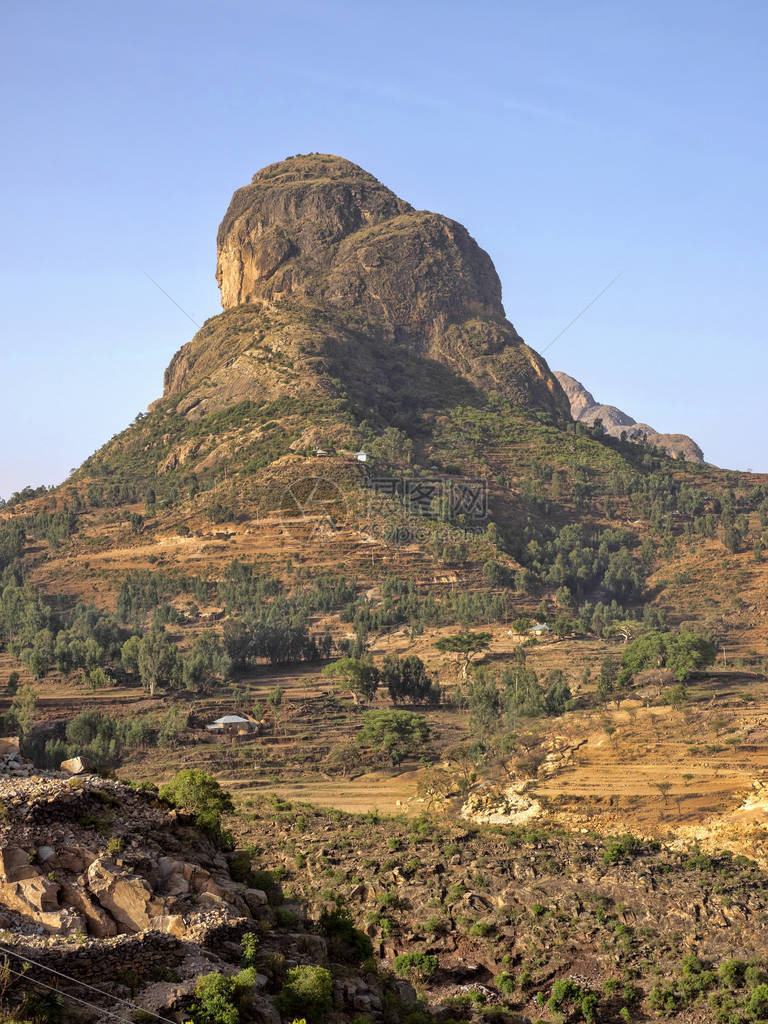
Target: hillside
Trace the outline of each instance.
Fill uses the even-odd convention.
[[[0,681],[4,735],[18,738],[35,771],[9,755],[0,787],[4,849],[31,866],[0,895],[14,942],[29,938],[29,914],[64,946],[87,932],[87,949],[120,948],[138,933],[180,941],[190,957],[172,1013],[186,1021],[196,974],[212,966],[196,961],[209,913],[264,935],[257,990],[230,1021],[278,1024],[285,965],[331,965],[334,1007],[316,1020],[392,1021],[641,1019],[663,1010],[672,1020],[752,1022],[765,981],[762,884],[768,823],[768,653],[766,649],[768,478],[708,466],[690,438],[677,448],[614,409],[610,424],[578,381],[553,373],[507,320],[494,264],[463,226],[439,214],[415,210],[360,167],[338,157],[314,154],[271,164],[235,193],[218,232],[217,273],[224,308],[172,357],[159,399],[56,488],[26,488],[0,509]],[[205,835],[151,793],[186,767],[209,773],[233,796],[225,834]],[[373,941],[373,964],[333,956],[319,922],[337,901]],[[291,885],[287,908],[249,893],[267,870]],[[129,928],[98,894],[118,886],[128,893],[140,927]],[[83,756],[102,778],[70,783],[56,772],[63,759]],[[403,953],[415,956],[394,980],[388,973]],[[225,938],[229,973],[241,953]],[[170,861],[178,893],[156,865]],[[214,722],[234,714],[235,724],[218,732]],[[433,1007],[419,1007],[408,979]]]

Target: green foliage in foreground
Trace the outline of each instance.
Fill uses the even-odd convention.
[[[321,966],[299,965],[288,971],[286,983],[276,999],[277,1008],[285,1015],[303,1015],[309,1021],[315,1021],[332,1008],[333,981],[330,972]]]
[[[250,966],[232,977],[226,977],[219,973],[213,973],[199,977],[195,989],[196,1001],[191,1008],[192,1018],[195,1024],[240,1024],[241,1012],[249,992],[256,983],[257,977],[256,970]]]
[[[183,769],[177,773],[171,781],[162,787],[159,792],[160,797],[174,806],[193,813],[198,826],[215,838],[221,838],[223,834],[221,828],[221,815],[235,810],[230,794],[223,789],[215,778],[199,769]]]
[[[393,963],[394,971],[398,976],[418,981],[429,981],[437,972],[439,965],[437,956],[415,952],[397,955]]]

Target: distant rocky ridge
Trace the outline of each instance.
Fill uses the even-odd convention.
[[[664,450],[672,457],[697,462],[704,462],[703,452],[693,439],[683,434],[666,434],[657,432],[654,428],[644,423],[639,423],[626,413],[614,406],[597,403],[592,394],[577,380],[563,372],[555,371],[554,375],[560,383],[570,402],[571,414],[574,420],[592,425],[599,420],[608,435],[615,437],[625,436],[626,440],[635,441],[647,440],[652,444]]]

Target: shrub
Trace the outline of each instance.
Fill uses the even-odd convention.
[[[435,975],[439,966],[437,956],[413,952],[401,954],[395,957],[393,964],[394,970],[398,976],[420,981],[427,981]]]
[[[236,988],[234,980],[217,973],[212,973],[199,978],[195,988],[196,1001],[190,1009],[195,1024],[239,1024],[240,1018],[239,1010],[235,1002]]]
[[[328,940],[328,947],[331,958],[341,962],[359,965],[373,956],[373,948],[370,938],[364,933],[356,928],[350,915],[342,909],[336,909],[331,911],[323,910],[318,922],[318,929]]]
[[[294,1015],[303,1014],[308,1019],[316,1018],[332,1009],[332,994],[333,990],[332,977],[328,970],[320,966],[300,965],[288,970],[286,982],[276,999],[277,1008],[286,1015]]]
[[[244,934],[241,939],[241,963],[244,968],[254,967],[258,951],[259,943],[258,937],[254,933],[250,932]]]
[[[768,1015],[768,984],[759,984],[752,992],[745,1005],[745,1012],[751,1019],[758,1020],[764,1020]]]
[[[514,976],[511,972],[503,971],[494,978],[494,984],[498,991],[504,995],[510,996],[516,987],[516,981]]]
[[[747,966],[745,962],[738,959],[732,958],[722,963],[719,970],[719,975],[721,979],[728,987],[733,989],[742,988],[745,983],[745,974]]]
[[[588,989],[584,988],[572,979],[558,979],[553,985],[551,997],[548,1002],[549,1008],[554,1011],[562,1011],[567,1006],[571,1006],[577,1009],[586,1024],[594,1024],[597,1020],[597,1012],[599,1004],[599,997]]]
[[[603,856],[603,860],[605,864],[610,865],[625,861],[638,852],[642,845],[641,841],[636,837],[628,833],[617,837],[612,837],[607,840]]]
[[[674,986],[668,982],[664,982],[658,984],[652,988],[649,997],[649,1005],[654,1011],[668,1015],[673,1014],[677,1009],[680,1003],[680,997]]]
[[[230,794],[223,789],[215,778],[199,769],[182,769],[172,780],[161,788],[159,792],[160,797],[174,806],[192,812],[199,827],[213,838],[222,839],[221,814],[233,811],[234,807]]]

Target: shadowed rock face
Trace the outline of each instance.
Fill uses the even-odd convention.
[[[224,310],[259,299],[277,299],[299,294],[321,305],[360,312],[397,340],[424,344],[435,325],[472,316],[504,317],[500,282],[490,259],[461,225],[435,213],[418,212],[358,166],[335,156],[313,156],[289,159],[256,173],[251,184],[236,191],[219,230],[217,274]]]
[[[555,375],[569,399],[571,414],[574,420],[592,425],[599,420],[609,436],[620,437],[623,433],[628,441],[636,441],[647,440],[673,457],[696,462],[704,462],[703,450],[688,436],[680,434],[660,434],[646,423],[638,423],[631,417],[616,407],[597,403],[591,393],[577,380],[565,373],[556,370]]]
[[[165,375],[165,395],[203,387],[207,393],[195,395],[196,409],[211,410],[250,396],[258,401],[262,376],[271,395],[281,387],[267,353],[280,350],[307,383],[316,373],[306,356],[311,350],[315,367],[325,356],[328,343],[355,345],[355,336],[380,346],[403,345],[412,352],[443,365],[481,389],[494,388],[522,407],[548,413],[556,422],[570,421],[569,403],[544,359],[526,346],[504,314],[499,279],[491,260],[461,224],[435,213],[417,211],[361,168],[337,156],[314,155],[291,158],[258,171],[251,184],[236,191],[218,232],[217,275],[225,313],[213,319],[175,355]]]

